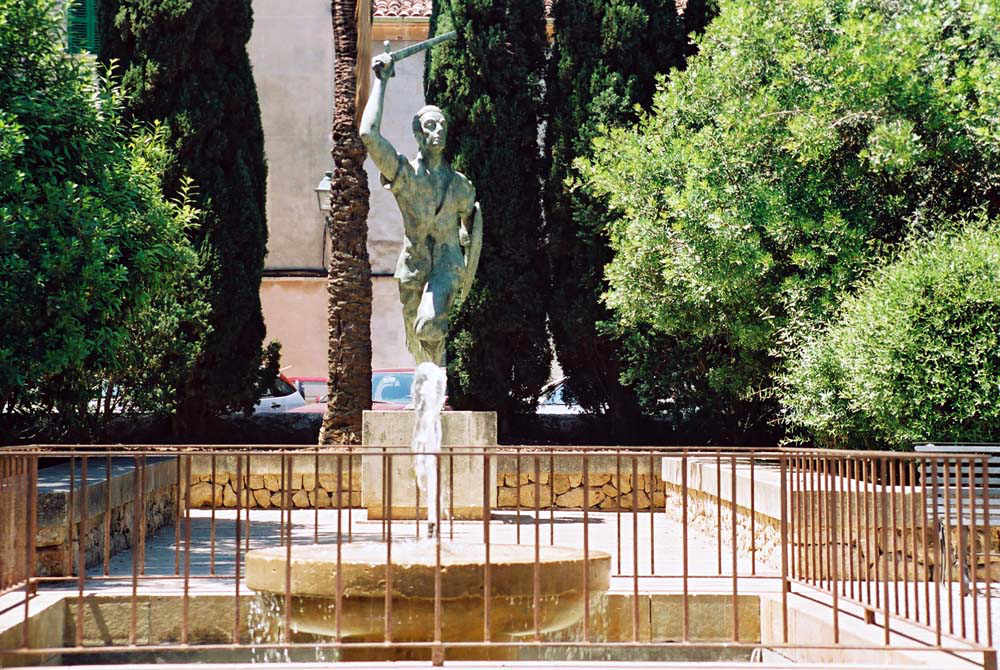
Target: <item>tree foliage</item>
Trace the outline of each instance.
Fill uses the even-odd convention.
[[[874,271],[857,294],[846,299],[829,327],[806,338],[783,378],[783,399],[788,421],[821,443],[838,446],[903,447],[920,440],[960,441],[995,440],[1000,433],[1000,287],[1000,227],[982,220],[958,232],[943,232],[910,245],[896,262]]]
[[[187,421],[197,424],[205,413],[250,408],[258,396],[264,329],[259,290],[267,239],[265,215],[266,176],[260,111],[246,47],[251,34],[252,14],[249,0],[101,0],[102,59],[119,63],[122,87],[129,94],[127,116],[142,122],[161,121],[168,130],[169,146],[176,158],[164,174],[163,191],[172,196],[179,193],[184,175],[195,181],[194,199],[204,213],[201,227],[189,231],[193,242],[203,248],[208,259],[206,269],[212,329],[194,373],[184,392]]]
[[[0,0],[0,277],[0,409],[7,417],[31,416],[30,429],[49,438],[92,439],[113,413],[134,411],[167,413],[174,408],[176,388],[187,378],[204,334],[207,306],[201,299],[200,260],[184,233],[194,229],[198,212],[185,201],[186,187],[182,182],[178,201],[165,200],[159,182],[169,158],[162,127],[155,127],[134,133],[122,122],[120,92],[96,75],[92,62],[65,53],[62,16],[50,0]]]
[[[623,419],[636,416],[640,404],[631,387],[622,384],[622,356],[634,355],[638,339],[613,331],[611,312],[599,299],[607,287],[602,270],[611,259],[606,230],[610,220],[606,200],[571,185],[580,176],[572,164],[577,157],[590,155],[592,141],[602,126],[635,123],[639,109],[648,108],[652,100],[658,74],[683,66],[689,48],[688,31],[702,29],[707,12],[690,2],[689,15],[679,17],[673,0],[559,0],[553,4],[554,34],[546,80],[545,154],[547,162],[544,196],[547,244],[551,289],[548,306],[549,322],[559,362],[566,376],[566,392],[588,410],[607,412]],[[643,347],[669,348],[666,338],[654,344],[642,337]]]
[[[704,380],[732,404],[743,403],[744,420],[759,425],[778,416],[772,390],[777,371],[799,341],[835,310],[843,296],[874,262],[889,257],[903,240],[935,226],[935,222],[985,204],[994,214],[1000,204],[1000,116],[997,112],[1000,98],[1000,5],[972,0],[889,2],[882,0],[723,0],[686,71],[674,75],[654,97],[653,110],[634,127],[609,130],[594,141],[594,159],[580,163],[589,188],[608,198],[617,215],[608,228],[615,257],[605,270],[610,287],[606,299],[624,328],[662,331],[709,355],[678,375],[691,387]]]
[[[467,176],[476,187],[484,218],[484,243],[476,281],[460,312],[452,315],[448,345],[449,377],[449,402],[455,407],[499,410],[502,415],[531,408],[549,374],[550,355],[545,324],[545,263],[542,251],[538,132],[543,58],[546,42],[542,0],[440,0],[433,16],[436,34],[457,29],[458,40],[437,48],[428,66],[425,98],[443,109],[449,121],[446,153],[455,168]]]

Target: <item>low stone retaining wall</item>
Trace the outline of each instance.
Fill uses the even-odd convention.
[[[240,507],[258,509],[281,508],[283,504],[282,481],[282,457],[274,454],[250,454],[250,471],[247,472],[245,456],[241,468],[242,484],[237,477],[237,456],[216,456],[213,475],[213,458],[209,455],[191,456],[190,477],[191,507],[196,508],[210,508],[214,504],[216,508],[235,508],[237,504],[237,489],[241,490]],[[289,506],[295,508],[336,507],[338,461],[337,456],[319,454],[318,467],[316,455],[305,452],[301,455],[290,456],[291,473],[285,475],[290,481]],[[359,507],[361,503],[361,456],[341,456],[341,499],[343,507]]]
[[[134,545],[138,533],[143,529],[148,536],[172,521],[175,513],[177,482],[174,459],[148,459],[146,463],[142,499],[143,509],[137,514],[137,471],[131,458],[112,458],[111,477],[108,481],[105,458],[89,458],[86,497],[84,502],[82,491],[80,458],[76,460],[74,489],[71,497],[69,482],[70,469],[68,463],[40,470],[35,545],[36,564],[34,574],[38,576],[66,576],[76,574],[82,521],[86,516],[86,525],[83,537],[86,566],[93,566],[102,562],[106,549],[109,556]]]
[[[581,455],[539,456],[538,506],[545,508],[551,505],[561,509],[582,510],[584,503],[584,493],[586,489],[588,508],[608,511],[657,508],[664,509],[666,502],[664,482],[659,475],[660,457],[641,456],[637,458],[634,481],[631,458],[602,452],[588,456],[587,481],[585,486]],[[529,452],[520,456],[520,473],[517,466],[517,455],[502,454],[497,465],[497,507],[507,509],[519,508],[532,510],[535,506],[535,457]]]

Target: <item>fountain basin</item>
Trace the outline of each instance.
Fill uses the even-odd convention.
[[[385,638],[386,544],[366,542],[341,545],[341,590],[340,635],[344,640],[377,641]],[[392,544],[390,637],[398,641],[432,641],[434,637],[435,597],[435,541],[424,540]],[[441,544],[441,624],[443,641],[482,641],[484,633],[484,582],[485,544],[447,542]],[[535,572],[535,545],[490,544],[490,640],[513,640],[535,634],[534,594]],[[329,636],[336,636],[337,555],[335,545],[292,545],[290,625],[294,631]],[[584,615],[584,552],[568,547],[540,546],[538,566],[538,627],[541,634],[561,630],[579,621]],[[286,580],[286,548],[280,546],[248,552],[246,565],[247,585],[256,592],[284,596]],[[595,597],[608,589],[611,556],[592,550],[587,561],[588,594]]]

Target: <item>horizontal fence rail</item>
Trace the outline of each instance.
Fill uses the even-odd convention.
[[[911,454],[790,449],[459,447],[415,455],[406,447],[141,446],[105,448],[44,445],[0,450],[0,532],[8,541],[0,551],[0,609],[8,621],[17,614],[20,638],[0,637],[0,660],[26,662],[54,656],[227,650],[261,660],[288,660],[288,653],[314,653],[317,660],[427,660],[436,665],[452,658],[516,658],[568,647],[578,660],[594,649],[641,651],[653,660],[661,650],[693,644],[727,650],[882,650],[944,653],[959,662],[994,670],[992,592],[998,557],[997,491],[991,487],[988,457],[980,454]],[[35,603],[58,594],[68,599],[66,635],[61,644],[36,642]],[[829,621],[832,641],[799,640],[790,632],[791,610],[807,601]],[[97,630],[92,611],[102,598],[114,598],[123,621],[121,637]],[[868,646],[841,637],[846,621],[860,621],[878,634]],[[756,598],[773,602],[779,627],[766,636]],[[333,578],[320,589],[304,566],[321,564]],[[709,598],[716,613],[710,626],[698,618]],[[200,598],[212,599],[214,615],[206,619]],[[562,546],[576,551],[574,564],[559,552]],[[420,578],[417,554],[429,557]],[[455,581],[470,561],[467,583]],[[431,491],[421,495],[418,477]]]

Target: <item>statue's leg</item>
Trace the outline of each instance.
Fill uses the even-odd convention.
[[[416,325],[418,308],[421,302],[424,287],[413,282],[405,282],[399,281],[399,287],[400,299],[402,304],[404,329],[407,350],[413,355],[418,364],[423,361],[421,348],[416,336]]]
[[[417,309],[414,325],[415,335],[430,360],[441,367],[445,367],[445,344],[448,331],[448,315],[458,287],[456,277],[453,272],[438,272],[430,278],[421,296]]]

